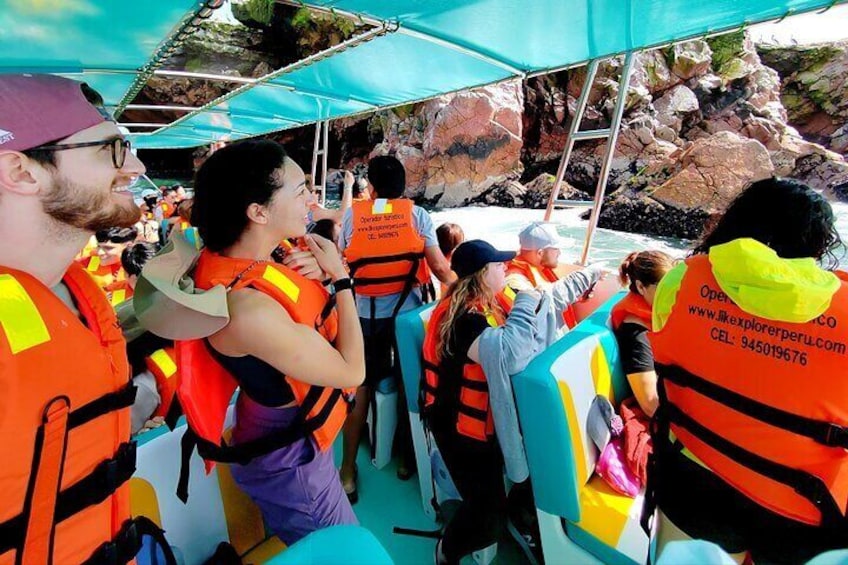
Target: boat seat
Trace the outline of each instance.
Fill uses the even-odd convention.
[[[217,463],[216,469],[222,504],[230,542],[244,563],[263,563],[286,549],[286,545],[275,535],[269,535],[266,530],[260,509],[243,490],[239,488],[233,477],[228,464]],[[225,441],[229,442],[232,434],[232,429],[227,429],[224,434]]]
[[[419,398],[420,380],[423,373],[422,358],[422,350],[426,326],[435,304],[428,304],[397,316],[395,329],[399,356],[399,364],[406,393],[407,408],[409,416],[423,509],[426,515],[433,520],[437,519],[434,501],[436,501],[432,471],[430,461],[430,446],[434,442],[425,430],[421,421],[419,406]]]
[[[616,493],[593,473],[599,454],[586,429],[587,416],[593,400],[598,393],[607,396],[614,406],[631,393],[621,367],[617,343],[608,324],[610,308],[625,294],[616,295],[530,363],[524,371],[512,379],[527,453],[542,538],[542,547],[548,562],[590,563],[600,561],[607,563],[645,563],[650,542],[639,525],[644,496],[633,499]]]
[[[367,417],[367,422],[369,430],[369,438],[374,438],[371,448],[372,458],[372,463],[378,470],[383,468],[392,460],[392,450],[398,415],[397,405],[399,396],[394,378],[388,377],[378,382],[374,392],[374,398],[376,414],[376,431],[375,429],[374,414],[369,406]]]

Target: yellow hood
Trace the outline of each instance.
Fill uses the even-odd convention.
[[[709,256],[712,270],[721,288],[743,311],[763,318],[780,321],[798,323],[810,321],[825,312],[829,307],[833,296],[840,286],[840,281],[836,275],[819,267],[813,258],[782,259],[772,249],[753,239],[743,238],[710,248]]]

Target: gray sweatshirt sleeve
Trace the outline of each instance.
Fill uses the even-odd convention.
[[[523,370],[535,354],[535,337],[538,333],[536,308],[539,304],[539,298],[535,293],[518,292],[511,311],[504,325],[491,331],[501,331],[501,362],[507,373],[513,375]]]
[[[552,296],[556,310],[560,312],[564,311],[567,307],[575,302],[599,280],[602,275],[603,271],[600,265],[595,266],[591,265],[582,269],[570,273],[553,284],[550,292]]]

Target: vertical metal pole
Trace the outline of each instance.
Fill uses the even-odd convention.
[[[589,220],[589,224],[580,262],[581,265],[586,265],[604,198],[611,166],[611,162],[614,154],[626,100],[632,68],[633,57],[634,53],[629,50],[625,55],[619,85],[617,98],[610,129],[610,134],[597,186],[593,205]]]
[[[587,74],[569,130],[565,147],[557,171],[555,183],[550,195],[544,218],[545,223],[550,221],[555,202],[559,197],[562,182],[568,165],[575,141],[574,138],[575,133],[579,131],[579,127],[582,121],[590,92],[595,78],[598,66],[598,59],[589,62],[587,69]]]
[[[322,168],[321,187],[321,205],[326,207],[326,187],[328,155],[328,142],[329,120],[322,121],[323,127]]]
[[[311,189],[314,190],[316,183],[316,174],[320,139],[321,127],[321,121],[316,122],[316,126],[314,138],[311,172],[310,179],[311,177]]]

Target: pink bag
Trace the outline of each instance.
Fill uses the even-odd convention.
[[[641,481],[629,468],[625,462],[621,436],[611,438],[602,452],[596,466],[596,472],[612,489],[621,494],[635,498],[639,493],[642,487]]]

